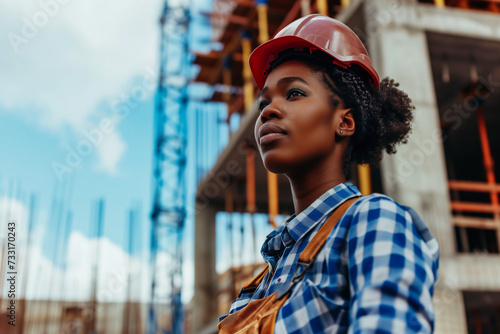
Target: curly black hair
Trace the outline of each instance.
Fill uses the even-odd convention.
[[[406,143],[411,129],[414,107],[411,100],[406,93],[398,89],[399,84],[388,78],[382,79],[379,92],[369,80],[363,69],[354,64],[346,69],[333,64],[330,58],[321,52],[297,52],[293,50],[287,50],[278,56],[276,60],[271,63],[270,72],[279,65],[290,60],[297,60],[302,62],[319,75],[321,80],[331,92],[331,102],[334,109],[339,102],[336,96],[341,98],[346,108],[351,108],[356,127],[348,145],[345,155],[343,169],[345,175],[349,176],[352,163],[374,165],[382,159],[383,151],[392,154],[396,152],[396,145],[400,143]]]

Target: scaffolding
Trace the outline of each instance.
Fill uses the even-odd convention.
[[[248,52],[294,20],[309,13],[322,13],[343,21],[359,35],[369,50],[375,65],[382,75],[393,77],[414,100],[417,109],[414,134],[411,141],[394,156],[387,157],[379,167],[356,166],[351,172],[353,181],[363,193],[384,192],[398,201],[417,209],[439,241],[442,256],[440,278],[434,297],[436,309],[436,333],[450,333],[465,332],[466,326],[475,327],[477,332],[492,329],[485,320],[497,309],[494,301],[486,302],[485,295],[499,292],[498,275],[500,231],[499,218],[500,186],[498,182],[498,132],[493,131],[498,123],[498,60],[498,26],[499,0],[412,0],[408,1],[364,0],[315,0],[275,1],[215,0],[212,11],[206,14],[212,21],[214,36],[221,46],[203,54],[197,54],[194,63],[202,68],[194,80],[214,86],[211,102],[226,102],[228,112],[227,123],[240,119],[239,128],[233,129],[228,144],[222,151],[212,169],[198,186],[197,197],[204,205],[196,220],[195,287],[193,327],[196,332],[215,333],[217,317],[225,314],[246,278],[252,277],[255,268],[251,265],[241,266],[234,260],[240,253],[223,251],[224,260],[234,265],[223,273],[219,272],[216,252],[219,222],[226,223],[228,232],[219,232],[236,238],[226,243],[242,245],[236,231],[239,216],[245,212],[255,216],[267,213],[271,224],[276,213],[287,215],[293,208],[288,192],[290,184],[279,175],[277,183],[263,167],[260,157],[255,151],[253,132],[255,120],[258,116],[255,99],[259,92],[248,75]],[[433,130],[453,138],[438,137],[431,145],[432,150],[422,150],[422,143],[434,137]],[[223,185],[214,175],[226,175],[228,171],[232,172]],[[455,111],[454,104],[464,106],[465,112]],[[453,167],[459,175],[455,177],[450,171]],[[443,296],[453,291],[453,299]],[[488,78],[486,87],[478,85]],[[401,166],[410,166],[408,174]],[[460,127],[452,133],[450,127]],[[213,191],[216,183],[220,192]],[[206,289],[208,283],[213,289]]]

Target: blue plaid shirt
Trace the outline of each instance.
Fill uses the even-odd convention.
[[[438,244],[423,221],[413,209],[400,205],[385,195],[373,194],[361,198],[351,206],[334,228],[312,266],[306,272],[303,280],[293,286],[291,294],[277,315],[274,333],[429,333],[433,331],[434,319],[432,299],[433,289],[437,279],[438,261]],[[252,293],[241,293],[231,306],[230,313],[240,310],[251,301],[265,297],[277,292],[279,297],[291,287],[291,280],[298,268],[297,261],[302,251],[317,231],[338,206],[348,199],[361,195],[357,188],[348,181],[329,190],[298,215],[293,215],[268,235],[260,252],[270,269],[257,289]]]

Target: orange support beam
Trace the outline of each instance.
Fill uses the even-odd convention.
[[[227,88],[227,89],[224,93],[224,102],[229,105],[229,104],[231,100],[231,93],[230,88],[231,90],[231,70],[228,68],[224,68],[223,71],[222,75],[223,77],[223,83]],[[230,109],[229,111],[228,109],[228,113],[231,113]]]
[[[490,2],[488,8],[489,11],[496,13],[500,13],[500,9],[498,5],[498,3],[492,2]]]
[[[256,262],[258,257],[256,254],[256,250],[258,249],[258,245],[255,244],[256,240],[256,233],[255,228],[254,213],[257,211],[256,206],[256,193],[255,189],[256,185],[255,174],[255,151],[253,147],[247,145],[246,152],[246,178],[247,204],[246,211],[250,213],[251,220],[250,222],[252,230],[252,254],[253,262]]]
[[[256,212],[256,207],[255,184],[255,153],[254,149],[249,147],[246,151],[246,176],[247,206],[246,210],[252,214]]]
[[[490,184],[482,182],[465,181],[451,180],[448,183],[449,188],[455,190],[475,192],[500,192],[500,184]]]
[[[496,185],[496,181],[494,171],[494,162],[491,153],[483,111],[481,106],[476,111],[476,116],[478,124],[481,146],[483,158],[483,164],[485,169],[487,182],[492,187]],[[490,199],[493,206],[499,208],[499,200],[498,193],[493,190],[490,193]],[[500,218],[498,217],[499,212],[495,213],[496,218]]]
[[[233,189],[231,184],[229,184],[225,189],[225,212],[229,213],[229,214],[233,213],[234,207],[234,200]]]
[[[500,206],[495,206],[490,204],[480,203],[466,202],[452,201],[451,204],[451,209],[456,211],[471,212],[489,213],[500,214]]]
[[[222,72],[222,77],[223,83],[227,90],[225,91],[224,92],[223,97],[225,104],[226,102],[227,110],[227,117],[226,121],[228,125],[229,124],[231,116],[234,110],[231,109],[231,87],[232,83],[231,66],[231,60],[229,57],[224,60],[224,66]]]
[[[278,175],[267,171],[268,179],[268,192],[269,214],[269,222],[274,228],[278,227],[275,221],[276,216],[278,213]]]

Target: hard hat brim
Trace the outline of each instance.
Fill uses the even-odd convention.
[[[289,49],[306,47],[323,51],[323,52],[332,57],[332,62],[337,65],[344,68],[350,67],[352,64],[356,64],[364,69],[370,77],[370,81],[372,81],[376,89],[380,90],[380,84],[378,75],[373,68],[369,68],[364,64],[366,61],[365,57],[369,60],[368,56],[361,54],[358,56],[343,56],[336,54],[329,50],[326,50],[300,37],[287,35],[289,36],[276,37],[258,46],[251,54],[249,58],[249,64],[254,78],[258,87],[262,90],[263,87],[267,78],[270,63],[277,58],[280,52]]]

